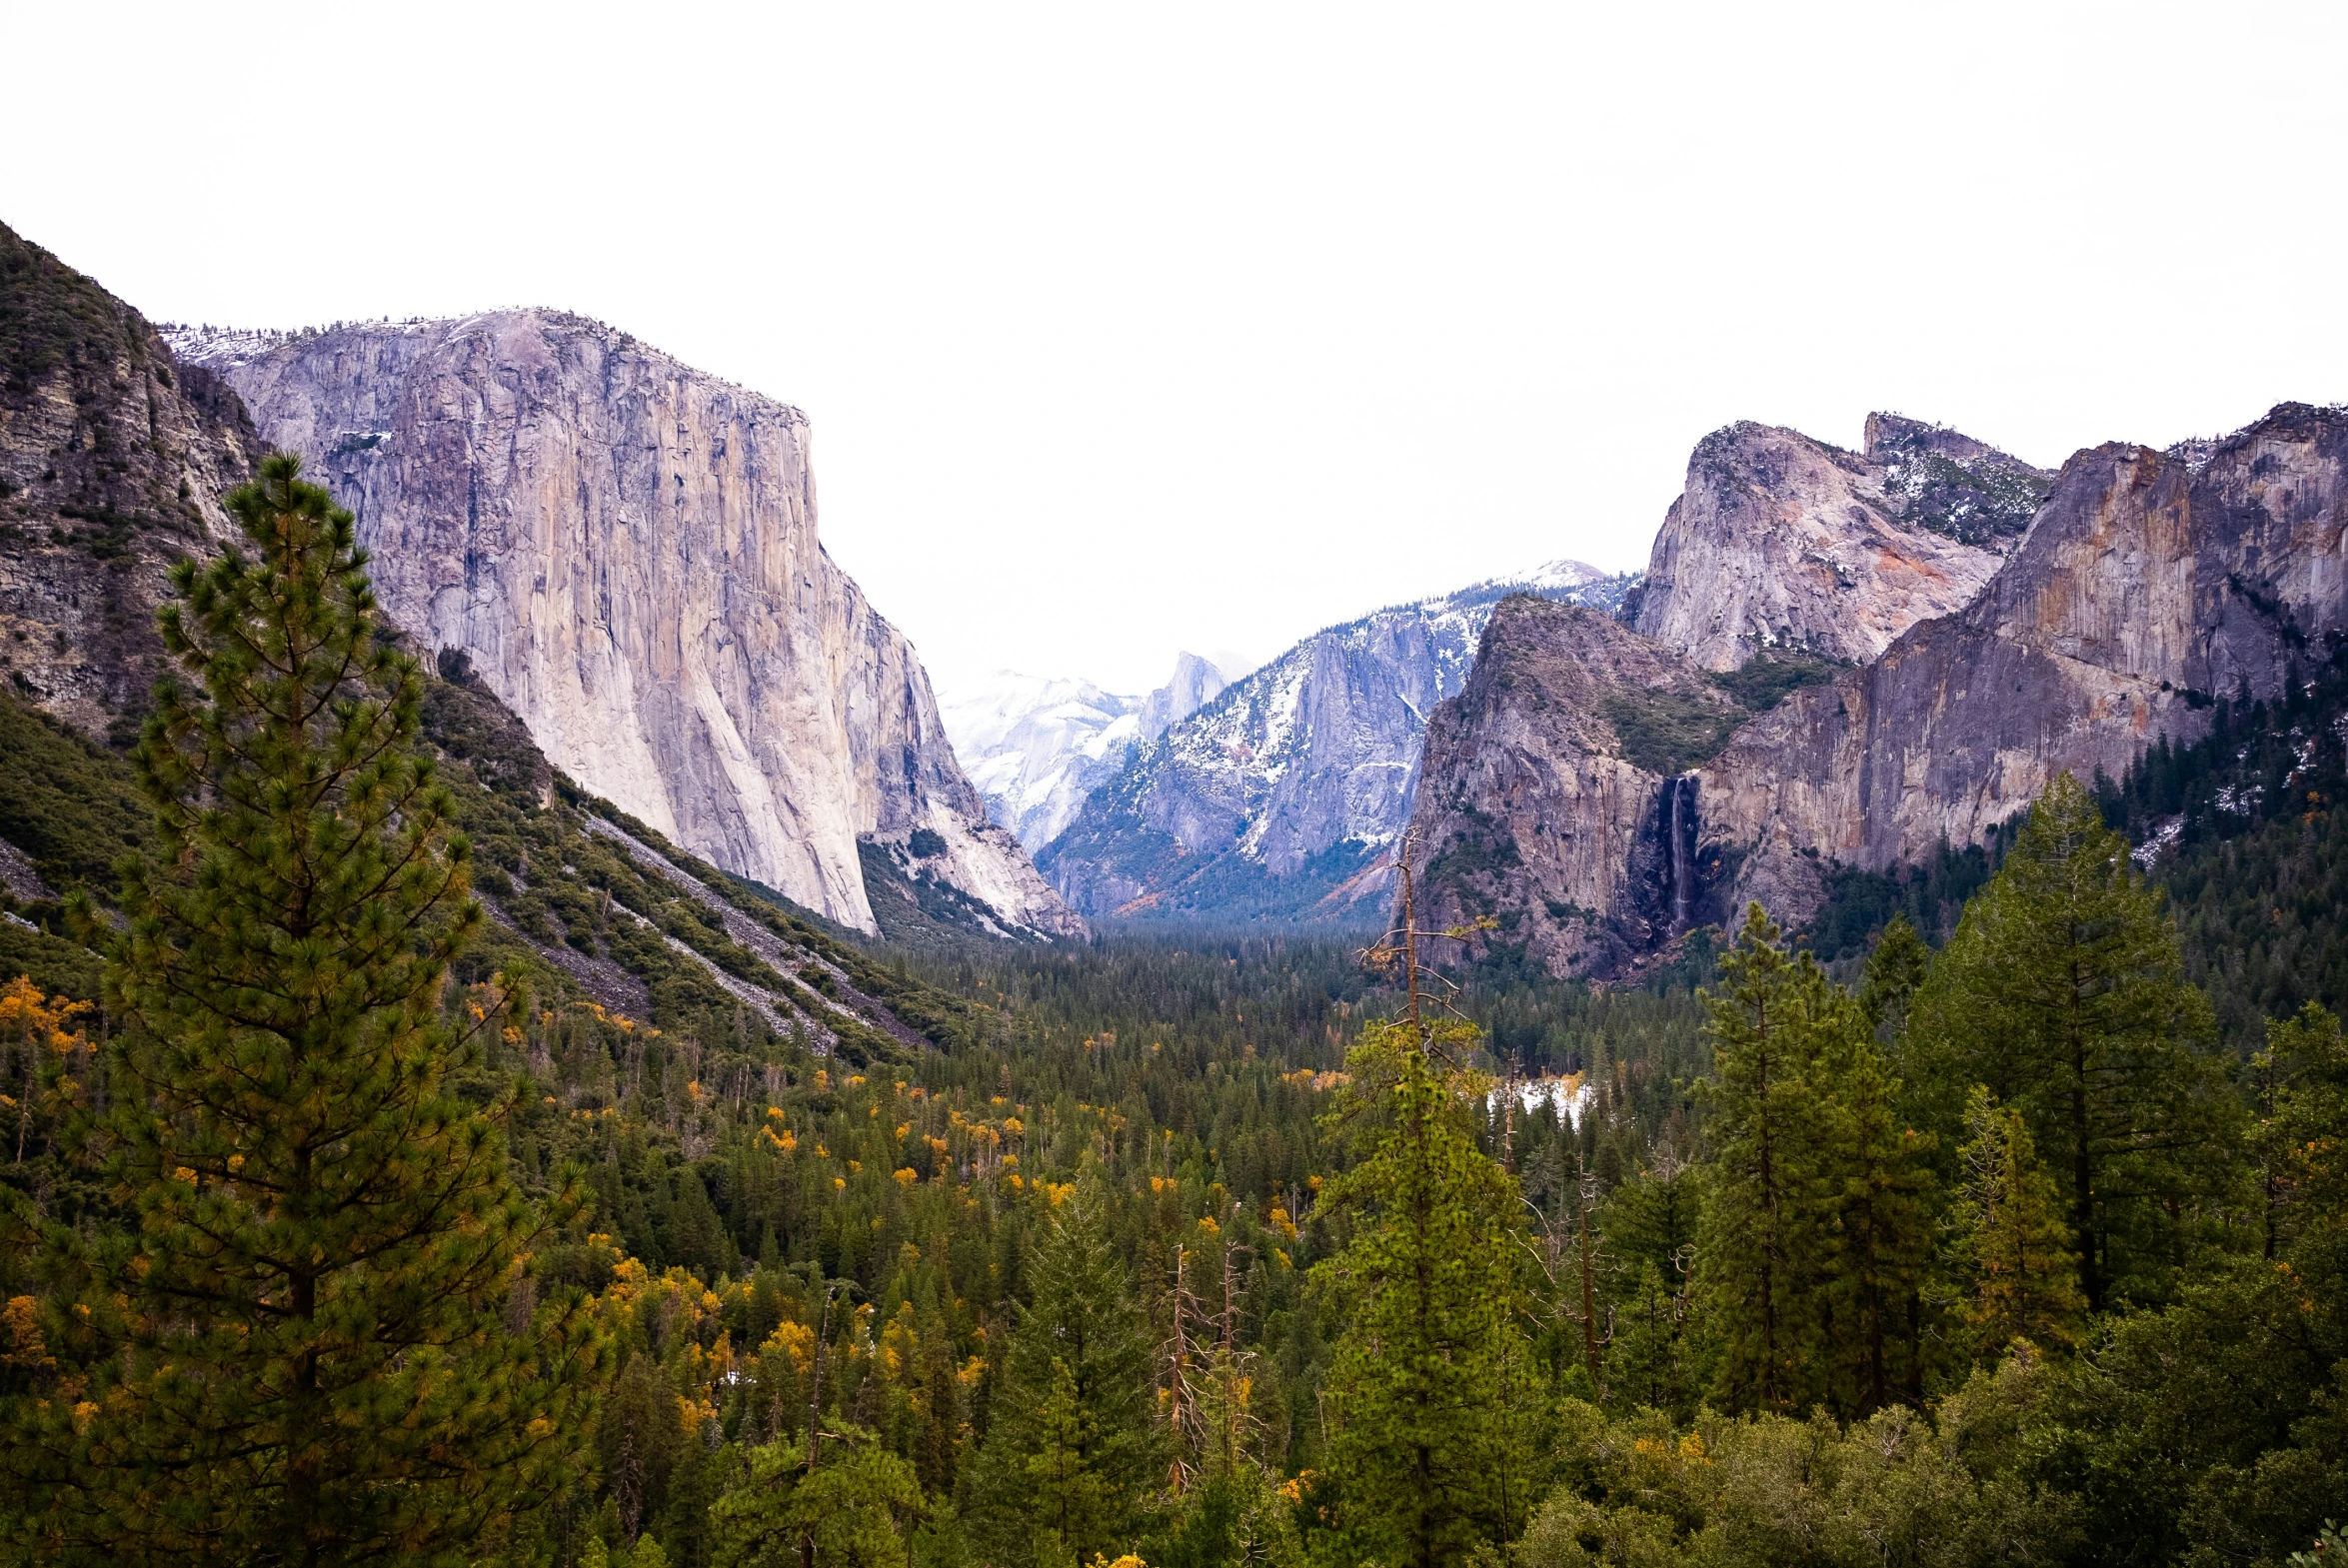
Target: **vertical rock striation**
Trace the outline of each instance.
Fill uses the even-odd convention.
[[[984,905],[1000,930],[1069,935],[1082,929],[1007,830],[993,825],[953,757],[919,658],[820,545],[806,421],[801,412],[694,371],[617,330],[576,316],[528,309],[439,322],[368,325],[290,337],[185,333],[182,356],[213,367],[243,394],[270,442],[295,451],[356,515],[385,609],[426,646],[464,650],[482,682],[521,717],[550,759],[585,785],[720,865],[853,927],[875,929],[859,843],[878,844]]]

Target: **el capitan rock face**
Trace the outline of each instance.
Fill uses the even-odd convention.
[[[1908,626],[1966,606],[1995,572],[2014,533],[2012,510],[2044,493],[2045,475],[1968,438],[1890,415],[1870,418],[1868,452],[1855,455],[1788,430],[1743,422],[1706,436],[1690,458],[1684,490],[1666,514],[1631,621],[1634,629],[1712,671],[1732,671],[1763,650],[1790,650],[1856,665],[1874,659]]]
[[[1622,748],[1590,722],[1586,691],[1606,682],[1669,692],[1699,665],[1663,649],[1566,642],[1535,615],[1494,618],[1468,691],[1431,725],[1419,819],[1437,924],[1489,913],[1551,971],[1599,973],[1657,942],[1656,886],[1697,917],[1714,918],[1751,896],[1795,922],[1816,909],[1835,863],[1881,870],[1979,839],[2025,807],[2059,772],[2118,774],[2156,738],[2197,739],[2217,696],[2274,697],[2295,661],[2327,659],[2348,635],[2348,412],[2287,404],[2223,443],[2166,453],[2119,443],[2082,452],[2065,465],[2027,531],[1968,605],[1903,630],[1869,663],[1792,695],[1736,731],[1701,764],[1649,786],[1645,810],[1613,765]],[[1451,818],[1482,834],[1467,875],[1437,845],[1470,837]],[[1614,779],[1607,789],[1552,782]],[[1657,879],[1660,860],[1693,869]]]
[[[876,928],[860,861],[860,838],[901,855],[923,829],[917,868],[987,905],[1002,930],[1069,935],[1083,930],[1007,830],[993,825],[952,756],[919,658],[819,544],[807,421],[799,411],[691,370],[619,331],[571,314],[529,310],[426,323],[364,325],[293,337],[183,334],[182,356],[212,366],[244,395],[268,441],[294,451],[357,517],[379,595],[390,616],[428,647],[463,649],[479,679],[522,718],[555,766],[681,843],[847,925]]]

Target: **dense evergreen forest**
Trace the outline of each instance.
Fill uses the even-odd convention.
[[[346,517],[280,462],[234,501],[255,553],[185,577],[166,635],[188,670],[127,759],[0,701],[0,832],[65,899],[10,899],[0,926],[0,1107],[10,1145],[0,1240],[0,1541],[29,1561],[1048,1565],[2274,1563],[2329,1560],[2348,1512],[2348,1114],[2338,796],[2348,685],[2331,665],[2280,704],[2224,703],[2207,742],[2155,749],[2121,781],[2063,782],[1996,842],[1893,877],[1846,872],[1809,928],[1700,932],[1641,983],[1600,990],[1497,965],[1448,980],[1341,936],[1170,931],[1047,948],[944,938],[866,947],[738,883],[727,906],[827,958],[780,974],[664,875],[630,858],[456,670],[423,670],[376,627]],[[781,996],[849,984],[895,1024],[779,1027],[716,973]]]

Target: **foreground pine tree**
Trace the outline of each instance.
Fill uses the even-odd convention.
[[[1717,1394],[1731,1409],[1799,1410],[1830,1398],[1836,1346],[1825,1311],[1835,1198],[1833,1067],[1867,1027],[1858,1009],[1806,952],[1795,954],[1780,946],[1780,931],[1755,903],[1721,967],[1721,983],[1704,995],[1708,1035],[1715,1049],[1715,1103],[1708,1131],[1722,1179],[1707,1213],[1699,1254],[1710,1304],[1723,1334]]]
[[[447,828],[448,797],[414,750],[422,688],[413,664],[381,638],[349,515],[280,455],[227,501],[250,543],[206,569],[183,564],[164,639],[199,691],[164,686],[136,759],[158,818],[164,858],[133,870],[104,976],[114,1035],[108,1109],[81,1126],[81,1148],[123,1204],[125,1228],[90,1240],[53,1226],[52,1346],[66,1374],[12,1413],[25,1542],[45,1559],[263,1563],[436,1562],[477,1556],[485,1533],[570,1480],[602,1351],[584,1302],[518,1290],[533,1241],[578,1209],[569,1192],[536,1209],[511,1184],[496,1119],[452,1097],[445,1080],[470,1039],[443,1022],[446,967],[483,918],[467,891],[467,846]]]
[[[1466,937],[1467,927],[1436,934],[1415,929],[1411,856],[1416,836],[1406,834],[1399,859],[1401,924],[1365,956],[1397,970],[1408,1001],[1402,1017],[1369,1025],[1345,1059],[1352,1078],[1335,1116],[1351,1135],[1357,1161],[1323,1187],[1320,1205],[1351,1219],[1351,1236],[1339,1254],[1313,1267],[1313,1285],[1345,1324],[1326,1376],[1329,1478],[1313,1513],[1336,1528],[1338,1560],[1423,1568],[1460,1562],[1507,1539],[1524,1514],[1526,1422],[1511,1417],[1530,1358],[1514,1314],[1519,1298],[1515,1250],[1520,1200],[1515,1180],[1477,1144],[1475,1108],[1489,1082],[1462,1069],[1481,1033],[1462,1019],[1433,1020],[1421,991],[1420,939]]]
[[[1131,1296],[1130,1277],[1114,1243],[1105,1191],[1090,1173],[1051,1207],[1030,1266],[1034,1293],[1007,1348],[1005,1392],[998,1398],[997,1419],[971,1479],[973,1522],[994,1560],[1017,1563],[1087,1563],[1096,1555],[1120,1550],[1133,1531],[1144,1487],[1159,1468],[1147,1420],[1151,1370],[1144,1321]]]
[[[1976,1086],[1966,1108],[1967,1141],[1959,1151],[1962,1184],[1952,1216],[1954,1261],[1968,1276],[1964,1316],[1973,1333],[1975,1358],[1990,1365],[2014,1342],[2026,1340],[2043,1350],[2071,1349],[2077,1341],[2085,1309],[2058,1186],[2037,1158],[2028,1128],[2018,1111],[1999,1105],[1988,1089]]]
[[[1944,1118],[1955,1121],[1961,1095],[1978,1083],[2021,1114],[2038,1153],[2063,1191],[2082,1292],[2091,1311],[2130,1297],[2157,1300],[2175,1286],[2198,1204],[2231,1179],[2222,1151],[2240,1135],[2239,1104],[2223,1093],[2205,1044],[2213,1031],[2206,999],[2186,980],[2178,933],[2134,865],[2126,839],[2105,826],[2091,794],[2065,773],[2037,800],[1998,873],[1968,908],[1914,999],[1909,1028],[1914,1066],[1940,1083]]]
[[[1870,1011],[1863,998],[1856,1004],[1862,1026],[1846,1030],[1822,1062],[1827,1119],[1829,1242],[1826,1319],[1844,1376],[1835,1389],[1837,1410],[1867,1415],[1898,1399],[1920,1404],[1924,1380],[1923,1288],[1932,1257],[1930,1137],[1907,1125],[1899,1110],[1903,1090],[1863,1022]]]

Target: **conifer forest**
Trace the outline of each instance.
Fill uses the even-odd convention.
[[[348,516],[281,457],[229,500],[244,547],[180,572],[160,630],[175,662],[127,756],[1,699],[0,827],[62,895],[9,903],[1,997],[0,1542],[21,1563],[423,1563],[671,1568],[798,1564],[1123,1568],[1263,1564],[2241,1564],[2331,1561],[2348,1508],[2348,1046],[2340,1025],[2343,684],[2323,671],[2288,704],[2226,704],[2207,742],[2154,749],[2122,778],[2058,779],[2010,832],[1899,877],[1843,875],[1817,918],[1788,931],[1754,905],[1622,984],[1556,981],[1496,945],[1474,965],[1441,962],[1462,931],[1124,930],[1048,945],[918,933],[867,943],[707,865],[547,770],[456,662],[427,666],[379,618]],[[2152,817],[2186,823],[2177,852],[2147,873],[2131,845]],[[2288,781],[2289,809],[2219,812],[2210,800]],[[810,1031],[811,991],[884,1003]]]

